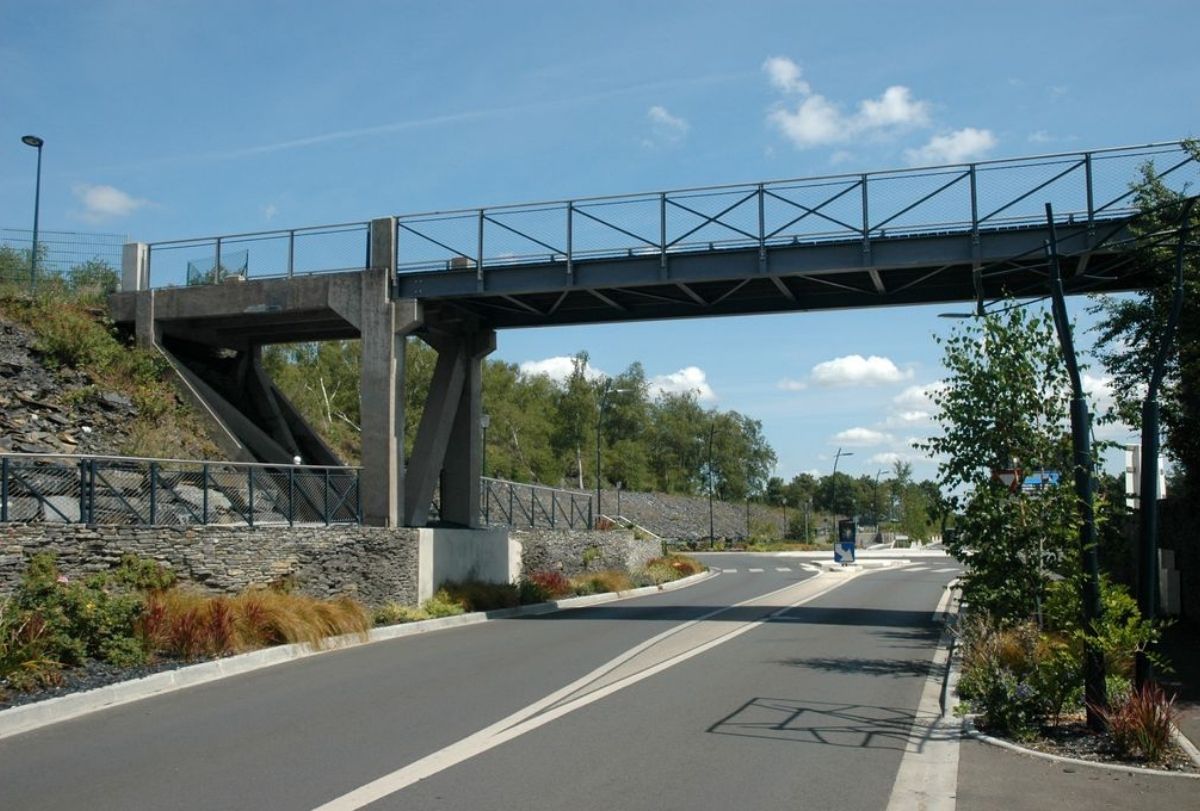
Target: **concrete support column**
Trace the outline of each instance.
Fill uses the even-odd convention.
[[[122,250],[122,263],[121,292],[135,292],[149,289],[149,246],[145,243],[126,243]]]
[[[153,349],[159,345],[157,325],[155,319],[154,290],[145,289],[138,292],[135,307],[135,334],[136,344],[143,349]]]
[[[361,480],[363,517],[366,524],[379,526],[400,526],[404,514],[404,433],[405,339],[421,322],[419,307],[413,299],[394,303],[389,297],[395,266],[395,218],[384,218],[371,222],[371,267],[362,274],[358,325],[361,336],[362,362],[361,368],[362,474]]]
[[[482,431],[480,423],[482,412],[482,359],[495,349],[495,332],[489,330],[471,335],[464,354],[464,377],[446,453],[441,480],[441,515],[444,521],[476,529],[481,525],[480,504],[480,477],[482,470]]]
[[[441,516],[446,521],[469,527],[479,526],[479,477],[481,470],[482,447],[479,420],[481,405],[482,359],[495,348],[495,331],[485,329],[468,332],[432,334],[426,339],[439,353],[407,473],[405,524],[411,526],[424,526],[428,520],[429,510],[435,487],[441,482]]]

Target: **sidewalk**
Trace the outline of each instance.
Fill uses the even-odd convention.
[[[1174,669],[1175,673],[1162,675],[1160,679],[1167,692],[1177,692],[1176,707],[1179,713],[1178,725],[1181,732],[1200,748],[1200,624],[1194,620],[1179,620],[1165,632],[1161,650]]]

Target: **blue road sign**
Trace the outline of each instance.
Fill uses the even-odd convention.
[[[839,521],[838,528],[838,540],[834,547],[834,558],[836,563],[843,564],[855,563],[856,547],[856,522],[852,519]]]

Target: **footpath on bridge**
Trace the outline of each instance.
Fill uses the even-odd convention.
[[[1051,808],[1061,811],[1127,811],[1132,808],[1194,808],[1200,795],[1200,781],[1177,776],[1140,774],[1054,761],[1018,753],[965,737],[960,748],[957,801],[958,811],[990,811],[999,807],[1015,811]],[[1200,746],[1200,647],[1195,643],[1200,636],[1200,625],[1192,621],[1180,621],[1166,631],[1162,649],[1175,672],[1162,677],[1163,686],[1177,694],[1178,727],[1193,744]]]

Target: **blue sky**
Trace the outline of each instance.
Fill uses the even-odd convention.
[[[768,179],[1134,144],[1195,135],[1200,98],[1195,42],[1200,6],[1193,2],[988,3],[570,3],[561,1],[496,3],[50,2],[5,4],[0,11],[0,227],[26,228],[31,219],[34,152],[18,140],[28,131],[45,138],[42,228],[122,233],[143,241],[359,220],[408,212]],[[904,309],[504,332],[496,357],[530,364],[587,349],[597,370],[615,374],[637,359],[664,385],[699,388],[711,404],[759,417],[780,458],[779,475],[828,470],[838,444],[854,448],[845,470],[871,474],[897,456],[913,460],[919,477],[934,473],[906,442],[929,431],[920,392],[942,376],[931,333],[950,328],[935,308]]]

